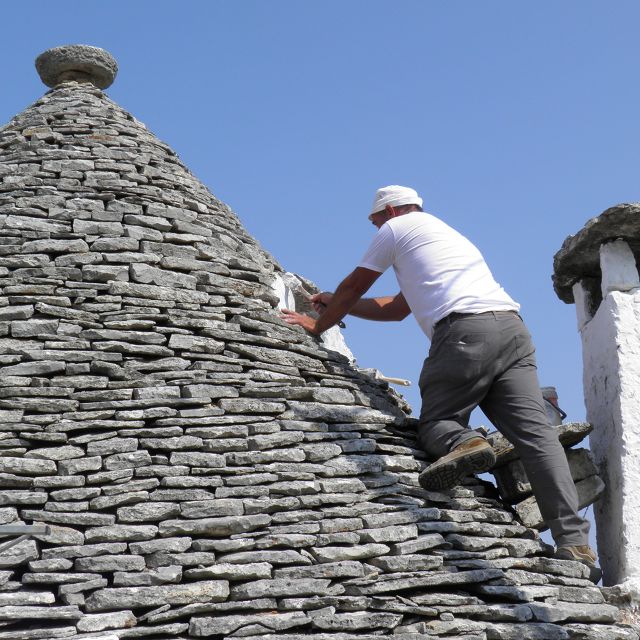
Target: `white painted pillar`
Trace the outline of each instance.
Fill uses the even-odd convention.
[[[582,281],[573,286],[578,322],[583,344],[583,377],[587,420],[595,426],[590,438],[591,448],[606,486],[605,495],[594,505],[597,527],[598,549],[605,585],[626,584],[631,593],[639,593],[640,583],[640,282],[634,256],[626,242],[618,240],[600,246],[600,257],[602,301],[595,312],[587,288]]]

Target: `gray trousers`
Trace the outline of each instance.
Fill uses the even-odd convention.
[[[428,455],[435,459],[443,456],[467,439],[478,436],[478,432],[468,429],[470,413],[479,406],[499,431],[513,444],[523,463],[543,518],[549,527],[557,545],[588,545],[589,522],[578,514],[578,499],[564,450],[548,420],[538,381],[534,347],[530,335],[519,316],[513,312],[497,311],[473,315],[453,314],[436,325],[428,357],[425,361],[420,378],[422,405],[418,431],[418,442]]]

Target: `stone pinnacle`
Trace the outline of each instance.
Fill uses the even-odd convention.
[[[113,83],[118,69],[116,61],[111,54],[103,49],[87,45],[66,45],[47,50],[38,56],[35,62],[36,69],[44,84],[53,88],[65,81],[88,82],[101,89],[106,89]]]

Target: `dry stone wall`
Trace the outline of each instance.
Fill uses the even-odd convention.
[[[608,592],[592,585],[582,564],[550,559],[549,548],[500,501],[492,485],[472,478],[449,493],[429,493],[418,487],[417,474],[424,464],[402,403],[383,383],[355,369],[348,360],[278,319],[272,281],[280,268],[245,231],[234,214],[194,178],[168,147],[90,83],[61,83],[0,131],[0,524],[47,524],[50,529],[0,553],[0,639],[246,638],[340,640],[389,636],[402,640],[435,637],[468,639],[638,639],[622,609],[607,602]]]

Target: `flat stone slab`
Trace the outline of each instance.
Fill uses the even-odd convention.
[[[312,620],[313,626],[319,629],[330,631],[356,631],[364,629],[391,629],[398,625],[402,619],[402,616],[397,614],[376,612],[351,612],[347,613],[331,613],[323,615],[313,615]]]
[[[162,586],[111,588],[99,590],[89,596],[86,601],[86,610],[92,612],[98,611],[130,609],[141,607],[161,606],[165,604],[176,605],[183,605],[201,602],[217,602],[226,600],[229,594],[228,581],[203,581],[193,584]]]
[[[272,565],[266,562],[259,563],[239,564],[225,563],[221,563],[205,567],[200,567],[188,570],[184,573],[186,578],[195,580],[204,579],[222,579],[230,581],[238,581],[264,579],[270,578],[272,574]],[[301,567],[298,571],[302,571]]]
[[[542,622],[555,623],[564,621],[612,623],[616,621],[618,617],[618,609],[612,605],[604,604],[569,603],[565,602],[549,603],[536,602],[529,605],[535,619]]]
[[[252,615],[237,615],[206,617],[196,617],[192,618],[189,629],[189,636],[206,637],[231,634],[238,629],[253,624],[258,624],[265,628],[265,632],[274,631],[280,631],[309,623],[309,619],[304,612],[289,612],[280,614],[274,614],[266,616],[262,614]]]
[[[282,578],[276,579],[257,580],[231,588],[231,600],[240,600],[255,599],[263,597],[304,596],[320,595],[324,594],[329,587],[331,581],[328,579],[303,579]]]
[[[599,248],[604,243],[618,239],[623,239],[630,245],[637,262],[640,257],[640,204],[622,204],[609,208],[600,215],[589,220],[579,232],[566,238],[561,248],[554,256],[554,264],[553,285],[557,295],[564,303],[575,303],[572,288],[575,283],[584,278],[592,278],[601,279]]]
[[[33,629],[29,630],[23,629],[8,631],[0,630],[0,640],[52,640],[60,638],[76,637],[81,638],[76,633],[76,626],[64,626],[60,627],[39,629]],[[115,636],[107,636],[99,638],[99,640],[120,640]]]
[[[391,578],[360,585],[350,584],[345,592],[349,595],[369,595],[395,593],[402,590],[424,588],[439,588],[446,589],[472,583],[476,584],[502,577],[502,571],[494,569],[463,571],[455,573],[439,572],[427,572],[411,574],[406,577]]]
[[[50,592],[28,591],[20,591],[16,592],[6,592],[0,593],[0,607],[11,606],[51,605],[55,603],[55,595]]]
[[[9,606],[0,606],[0,621],[12,621],[23,618],[36,618],[54,620],[77,620],[81,618],[83,614],[76,606],[59,607],[49,606]]]
[[[567,423],[556,426],[558,437],[561,443],[565,448],[573,446],[583,440],[593,429],[592,425],[585,423]],[[501,433],[494,431],[487,436],[487,439],[493,448],[496,455],[496,463],[493,467],[499,467],[514,459],[518,458],[513,446]]]
[[[489,624],[485,630],[487,640],[569,640],[570,637],[564,629],[564,628],[558,625],[546,623],[536,623],[510,624],[501,623],[497,624]]]
[[[262,515],[256,515],[252,516],[223,517],[215,518],[207,518],[187,521],[185,520],[166,520],[160,524],[160,536],[186,535],[205,535],[217,537],[224,537],[239,533],[250,531],[269,524],[271,520],[270,516]]]
[[[637,640],[638,634],[631,627],[615,626],[616,627],[606,625],[589,623],[590,624],[582,624],[577,623],[573,624],[565,625],[562,627],[567,630],[572,634],[572,638],[580,640]]]
[[[136,626],[137,622],[136,618],[131,611],[121,611],[102,614],[88,614],[78,621],[77,626],[78,631],[83,632],[93,632],[111,629],[115,629],[126,628]]]

